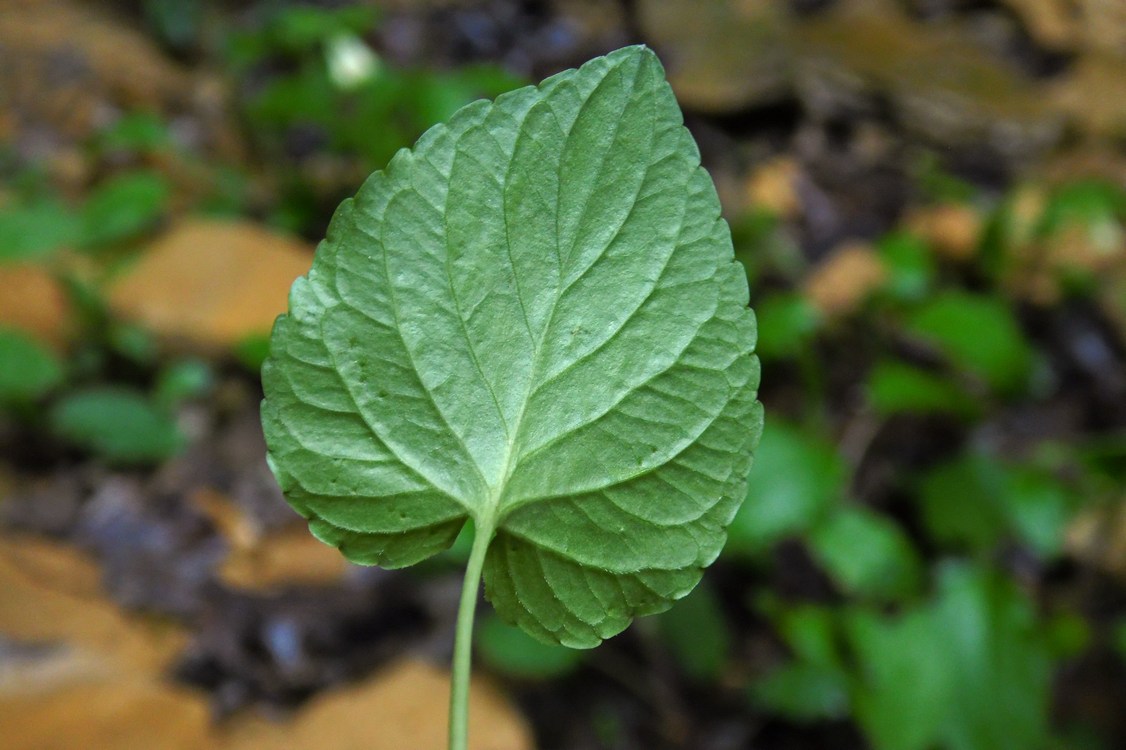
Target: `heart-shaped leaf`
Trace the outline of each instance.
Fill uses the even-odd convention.
[[[653,52],[632,46],[495,100],[470,104],[403,151],[338,209],[309,273],[292,286],[289,314],[277,320],[264,370],[263,418],[272,467],[288,499],[309,521],[312,532],[356,562],[395,567],[411,565],[449,546],[469,517],[490,545],[484,563],[486,591],[501,616],[544,640],[587,648],[624,629],[633,616],[661,611],[691,590],[725,543],[726,529],[745,493],[752,452],[761,430],[754,320],[743,270],[736,262],[714,188]]]

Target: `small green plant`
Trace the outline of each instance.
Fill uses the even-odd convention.
[[[493,97],[526,83],[495,65],[476,65],[447,70],[398,66],[383,58],[367,43],[379,23],[379,14],[371,7],[357,4],[333,9],[279,3],[255,28],[230,35],[225,58],[245,89],[239,103],[250,136],[263,161],[270,164],[279,188],[278,203],[270,221],[294,231],[320,231],[321,219],[362,176],[383,165],[401,148],[410,145],[429,125],[446,120],[461,107],[479,97]]]
[[[654,53],[631,46],[526,88],[463,108],[396,157],[338,209],[309,274],[293,284],[289,313],[277,320],[263,371],[263,419],[271,466],[290,503],[309,520],[311,532],[356,562],[395,568],[414,564],[449,547],[469,519],[475,529],[458,615],[451,694],[450,748],[465,750],[473,620],[481,577],[498,616],[546,642],[586,649],[623,630],[635,616],[661,612],[693,589],[726,540],[726,528],[746,494],[748,472],[762,423],[754,327],[744,272],[736,262],[717,197]]]

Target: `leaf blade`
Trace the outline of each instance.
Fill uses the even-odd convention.
[[[735,262],[717,197],[655,55],[639,47],[623,49],[531,87],[470,105],[399,154],[338,209],[309,274],[294,284],[288,315],[278,319],[263,372],[263,420],[273,468],[290,502],[309,519],[313,533],[357,561],[394,567],[410,564],[449,546],[467,517],[495,538],[485,560],[485,590],[503,618],[546,640],[589,647],[623,629],[635,615],[661,611],[692,588],[725,542],[725,530],[746,492],[746,477],[762,425],[754,326],[744,272]]]

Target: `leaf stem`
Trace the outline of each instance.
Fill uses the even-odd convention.
[[[471,668],[471,657],[474,619],[483,567],[487,550],[495,531],[495,518],[481,518],[476,526],[472,548],[465,573],[457,617],[451,683],[449,715],[449,750],[467,750],[468,744],[469,692]]]

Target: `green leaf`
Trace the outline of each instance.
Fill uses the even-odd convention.
[[[110,387],[96,387],[73,393],[54,405],[49,415],[50,428],[61,438],[93,452],[111,462],[121,464],[142,464],[160,461],[177,453],[184,446],[184,439],[173,420],[153,406],[142,394],[127,389]]]
[[[75,240],[78,233],[78,225],[74,217],[64,205],[52,200],[42,200],[24,205],[13,205],[0,208],[0,262],[13,262],[42,259]]]
[[[852,649],[860,666],[852,687],[852,697],[855,716],[876,750],[924,750],[935,746],[934,740],[949,712],[949,703],[952,697],[952,677],[940,625],[928,605],[894,618],[883,618],[870,611],[855,611],[846,622],[846,629]]]
[[[520,628],[507,624],[495,616],[484,619],[477,630],[475,639],[483,659],[495,670],[518,678],[541,680],[561,677],[575,670],[583,660],[583,653],[555,644],[549,644],[533,638]]]
[[[912,333],[932,342],[955,364],[980,376],[995,390],[1005,393],[1017,391],[1026,384],[1032,364],[1033,354],[1011,310],[1002,300],[961,292],[949,292],[931,299],[911,316],[908,327]]]
[[[846,592],[881,599],[894,599],[908,595],[917,588],[921,577],[921,564],[908,538],[898,526],[887,517],[860,507],[839,508],[809,533],[809,542],[815,556]]]
[[[189,358],[175,363],[162,370],[155,384],[153,400],[164,409],[172,409],[184,401],[202,396],[212,389],[215,379],[211,366],[204,360]]]
[[[62,364],[52,352],[22,332],[0,328],[0,404],[30,401],[47,393],[63,380],[64,373]]]
[[[1038,554],[1048,558],[1058,554],[1062,546],[1064,532],[1077,504],[1074,494],[1049,473],[1032,467],[1008,466],[989,456],[969,454],[931,470],[921,481],[919,492],[925,522],[936,539],[947,544],[963,544],[977,550],[990,550],[1008,533],[1017,538]]]
[[[857,720],[877,750],[921,750],[934,747],[957,750],[1045,748],[1052,662],[1048,635],[1036,621],[1032,605],[1014,584],[990,570],[961,564],[941,568],[936,599],[892,618],[864,610],[855,610],[845,620],[846,633],[858,667],[851,689]]]
[[[978,414],[980,408],[976,401],[957,383],[906,363],[890,360],[882,360],[875,364],[868,377],[867,388],[868,396],[875,411],[883,415],[900,413],[947,414],[970,418]]]
[[[929,247],[920,237],[904,232],[895,232],[880,239],[877,248],[880,258],[890,274],[885,288],[896,298],[907,300],[917,300],[925,295],[935,275],[935,263]]]
[[[849,708],[849,677],[838,647],[838,612],[825,606],[803,604],[794,606],[781,602],[767,591],[756,601],[756,608],[772,621],[779,636],[792,652],[794,660],[755,679],[750,689],[750,698],[770,710],[799,721],[840,718]]]
[[[269,353],[269,338],[264,334],[250,334],[241,339],[234,344],[232,352],[235,359],[242,365],[255,373],[259,372]]]
[[[827,670],[842,668],[836,642],[836,612],[828,607],[804,604],[785,608],[774,606],[775,612],[768,611],[781,637],[799,660]]]
[[[748,489],[747,501],[740,509],[731,527],[731,551],[750,553],[758,552],[787,536],[799,533],[811,527],[831,505],[843,496],[847,477],[847,468],[832,444],[818,436],[806,433],[794,426],[771,422],[756,453],[757,479]]]
[[[799,662],[795,662],[781,667],[756,680],[752,685],[750,691],[752,699],[770,711],[798,721],[808,721],[843,718],[849,707],[848,681],[840,670]]]
[[[941,636],[933,642],[934,650],[943,653],[952,685],[949,702],[945,703],[949,716],[944,724],[945,746],[953,750],[976,750],[981,747],[1008,750],[1043,747],[1047,744],[1052,662],[1047,636],[1036,621],[1032,604],[1013,583],[990,571],[954,565],[943,571],[935,620]]]
[[[396,157],[338,209],[309,274],[293,284],[289,311],[275,326],[264,372],[263,420],[271,465],[290,503],[309,519],[312,532],[357,562],[401,568],[447,548],[469,517],[491,542],[485,561],[486,592],[501,616],[543,640],[587,648],[624,629],[635,615],[660,612],[692,589],[725,542],[725,529],[746,493],[746,477],[763,418],[755,396],[759,375],[745,275],[735,261],[717,197],[654,54],[633,46],[497,99],[470,104]]]
[[[757,305],[759,340],[756,353],[766,361],[798,355],[801,351],[808,351],[812,339],[822,322],[820,312],[802,295],[795,293],[786,293],[770,296]]]
[[[128,114],[122,117],[112,125],[98,134],[98,144],[105,151],[130,151],[142,153],[152,153],[168,147],[174,142],[166,124],[156,114],[141,111]]]
[[[1121,660],[1126,661],[1126,618],[1122,618],[1115,623],[1111,633],[1111,645],[1114,649]]]
[[[971,454],[941,465],[927,473],[920,483],[918,497],[922,505],[923,519],[934,538],[941,543],[953,545],[965,545],[976,550],[988,550],[996,544],[1004,533],[1006,521],[1003,509],[998,499],[1004,492],[1004,472],[997,463],[983,456]]]
[[[116,243],[132,239],[149,228],[163,214],[170,195],[169,187],[163,176],[151,171],[139,171],[117,176],[98,188],[90,197],[81,212],[82,226],[81,236],[83,245],[89,248],[97,249]]]
[[[1126,190],[1112,182],[1097,180],[1082,180],[1061,186],[1054,192],[1035,229],[1037,236],[1045,237],[1071,226],[1083,227],[1098,248],[1109,254],[1121,246],[1123,230],[1122,222],[1126,220]]]
[[[675,607],[659,616],[658,623],[663,639],[686,674],[696,679],[715,682],[719,679],[728,663],[732,646],[732,639],[719,598],[713,589],[704,583],[696,588]]]
[[[1032,467],[1015,467],[1006,472],[1005,490],[1001,499],[1010,524],[1018,536],[1036,552],[1045,557],[1052,557],[1061,553],[1065,532],[1078,503],[1076,498],[1060,481],[1050,474]]]

